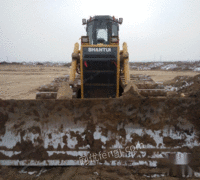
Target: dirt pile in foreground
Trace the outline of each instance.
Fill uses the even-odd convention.
[[[42,180],[46,179],[51,180],[146,180],[150,179],[155,180],[165,180],[169,179],[173,180],[177,180],[180,178],[170,177],[155,177],[153,178],[153,174],[150,173],[149,174],[145,176],[139,173],[135,173],[136,169],[135,168],[121,167],[109,167],[106,166],[102,167],[48,167],[43,168],[33,167],[31,168],[29,167],[23,171],[22,172],[23,167],[1,167],[0,172],[0,179],[3,180],[14,180],[12,179],[19,180],[23,179],[30,180]],[[145,172],[145,166],[143,169],[139,170],[140,173]],[[196,178],[184,178],[185,180],[189,179],[192,180]],[[151,178],[150,174],[152,175],[152,177]]]
[[[143,168],[140,172],[137,168],[115,167],[91,167],[85,166],[87,167],[57,167],[49,168],[45,167],[43,172],[40,176],[40,169],[34,168],[26,171],[28,172],[24,174],[18,172],[22,170],[22,167],[18,168],[10,167],[0,167],[0,179],[7,179],[9,180],[14,179],[18,180],[19,179],[38,179],[36,180],[45,179],[70,179],[75,180],[94,179],[99,180],[118,179],[122,180],[129,179],[170,179],[174,180],[180,178],[167,177],[153,178],[145,177],[139,172],[148,173],[147,169]],[[181,79],[181,77],[174,80],[174,87],[181,87],[180,92],[185,92],[189,91],[191,94],[196,92],[200,89],[198,85],[199,80],[197,78],[195,83],[190,85],[191,86],[186,86],[190,81],[193,82],[194,78],[199,76],[191,77],[193,78],[188,77]],[[58,87],[61,82],[68,80],[66,76],[62,78],[58,78],[52,82],[54,84],[49,84],[49,88],[48,86],[45,87],[43,86],[41,91],[51,91],[56,92]],[[196,150],[196,155],[193,151],[196,161],[190,166],[195,166],[200,162],[199,151],[200,150]],[[170,142],[172,139],[165,139],[165,144],[174,144],[175,142],[180,143],[175,141]],[[131,112],[134,111],[134,107],[127,106],[127,110]],[[39,119],[37,111],[33,111],[34,115],[36,116],[35,121]],[[194,120],[198,120],[198,118],[195,118],[192,112],[190,118]],[[14,112],[15,106],[9,110]],[[27,173],[36,172],[32,175]],[[33,113],[27,111],[27,118],[29,113]],[[60,106],[57,110],[61,111]],[[159,128],[160,125],[158,125],[155,129]],[[182,114],[181,108],[179,113]],[[193,97],[199,97],[198,95]],[[53,106],[51,103],[49,106]],[[127,97],[128,102],[129,97]],[[6,119],[6,115],[4,118]],[[108,118],[110,117],[105,116]],[[118,117],[118,115],[115,116]],[[143,141],[147,140],[143,138],[145,140]],[[153,113],[155,112],[150,112]],[[173,113],[176,114],[178,113]],[[148,119],[147,120],[148,123]]]
[[[28,142],[24,142],[25,132],[28,132],[40,135],[45,131],[39,123],[37,127],[32,127],[33,121],[35,125],[41,119],[43,125],[49,123],[61,133],[68,134],[64,131],[68,125],[69,126],[72,121],[70,117],[74,117],[75,113],[79,116],[74,119],[76,125],[80,121],[85,122],[87,125],[82,135],[74,132],[69,132],[72,140],[75,136],[77,140],[77,147],[83,147],[86,143],[90,145],[92,153],[102,151],[102,141],[99,139],[94,139],[94,134],[96,130],[95,124],[103,124],[102,133],[107,136],[108,130],[114,134],[113,139],[107,140],[105,147],[111,147],[115,141],[111,141],[117,136],[120,137],[119,141],[123,143],[123,139],[127,136],[124,130],[125,125],[133,122],[149,130],[156,130],[163,129],[166,124],[173,126],[177,132],[178,131],[183,128],[186,135],[190,135],[191,133],[188,128],[192,122],[198,132],[200,125],[199,126],[200,109],[199,102],[192,98],[191,99],[183,98],[176,99],[147,98],[132,98],[125,96],[124,98],[101,100],[73,100],[66,102],[65,100],[33,101],[4,101],[0,102],[0,105],[4,110],[1,116],[5,123],[8,119],[7,114],[15,113],[12,119],[12,122],[18,122],[14,126],[15,131],[20,132],[21,138],[21,144],[18,143],[12,150],[21,151],[23,153],[16,155],[22,159],[26,153],[27,159],[43,160],[47,158],[47,154],[43,147],[37,147],[35,151],[30,151],[34,148]],[[69,175],[69,179],[85,179],[93,179],[144,179],[140,172],[140,168],[148,174],[148,169],[143,166],[131,168],[119,167],[99,167],[99,171],[96,170],[97,167],[88,167],[86,164],[86,174],[80,174],[84,171],[82,170],[78,173],[82,167],[77,167],[78,170],[72,168],[76,167],[64,168],[59,169],[59,167],[46,172],[53,173],[48,177],[44,177],[44,179],[51,179],[62,178],[63,174],[66,173],[65,178]],[[159,145],[159,142],[156,143],[150,135],[144,133],[140,136],[134,133],[130,133],[132,139],[127,146],[135,145],[136,142],[139,141],[144,144],[149,144],[153,146]],[[184,146],[187,142],[183,135],[183,138],[179,140],[165,137],[162,142],[168,147],[174,147],[175,144]],[[198,155],[200,151],[197,147],[196,149],[188,150],[195,156],[192,158],[196,160],[189,165],[199,171],[199,166],[200,158]],[[63,160],[65,158],[79,158],[77,157],[71,157],[61,154],[54,154],[48,158]],[[68,146],[57,146],[57,149],[50,149],[53,147],[49,145],[48,150],[67,151]],[[13,169],[11,169],[11,173],[3,174],[4,170],[0,173],[4,179],[12,179]],[[24,174],[19,174],[20,179],[27,179]],[[144,158],[148,158],[151,154],[151,151],[148,151]],[[37,139],[37,144],[43,144],[42,139]],[[63,136],[62,141],[66,144],[66,137]],[[63,116],[65,119],[55,123],[55,119],[59,121]],[[123,124],[119,129],[118,124]],[[18,175],[18,170],[13,173]],[[113,157],[109,157],[108,160],[112,160]],[[6,160],[4,156],[0,158]],[[160,119],[155,120],[158,116]],[[186,121],[190,119],[190,123]],[[70,118],[67,121],[66,117]],[[52,134],[49,138],[52,139]],[[20,108],[20,115],[18,113]],[[42,111],[39,110],[43,107]],[[32,121],[30,117],[33,117]]]

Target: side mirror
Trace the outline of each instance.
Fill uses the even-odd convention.
[[[82,25],[85,25],[87,23],[86,20],[87,19],[82,19]]]
[[[123,20],[123,18],[119,18],[119,24],[122,24]]]

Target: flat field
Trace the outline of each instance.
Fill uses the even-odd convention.
[[[57,77],[63,76],[69,74],[69,68],[65,67],[51,67],[37,66],[15,65],[1,65],[0,68],[0,98],[3,99],[35,99],[35,97],[37,90],[36,90],[39,86],[50,83],[52,81]]]
[[[51,83],[55,78],[60,77],[67,75],[69,75],[70,70],[69,67],[54,66],[48,67],[37,65],[38,66],[30,65],[31,66],[25,65],[0,65],[0,98],[3,99],[35,99],[35,95],[38,87],[47,84]],[[156,82],[160,81],[164,82],[165,81],[170,80],[177,76],[194,76],[200,73],[196,72],[190,71],[170,71],[152,70],[140,71],[134,70],[130,70],[130,74],[140,74],[147,75],[151,76],[154,81]]]

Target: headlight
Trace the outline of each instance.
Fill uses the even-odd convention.
[[[111,37],[111,43],[118,43],[119,42],[118,37]]]
[[[82,25],[88,24],[87,23],[86,19],[82,19]]]
[[[87,36],[82,36],[81,39],[81,43],[89,43],[89,37]]]

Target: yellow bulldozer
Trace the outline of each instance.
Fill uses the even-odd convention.
[[[82,24],[86,26],[87,36],[81,36],[81,47],[79,50],[79,43],[75,43],[74,50],[72,54],[72,60],[70,72],[70,77],[69,82],[64,84],[60,87],[58,92],[38,92],[36,95],[36,99],[47,99],[82,98],[116,98],[120,97],[124,93],[128,91],[132,88],[136,96],[138,95],[147,97],[148,96],[166,96],[166,91],[153,81],[150,77],[138,76],[130,76],[129,71],[129,55],[127,47],[127,43],[124,42],[122,50],[120,50],[119,43],[119,26],[123,21],[122,17],[118,19],[110,16],[94,16],[87,20],[85,19],[82,20]],[[71,91],[69,89],[71,86]]]
[[[127,44],[123,42],[123,47],[120,51],[119,44],[119,24],[122,24],[123,19],[109,16],[94,16],[87,20],[83,18],[82,22],[86,27],[87,35],[81,37],[81,48],[76,42],[72,56],[72,60],[69,81],[62,85],[57,92],[41,92],[36,94],[36,100],[0,100],[0,165],[13,166],[82,166],[107,165],[114,166],[118,165],[137,167],[134,171],[141,171],[144,167],[149,173],[165,175],[182,176],[184,175],[193,176],[200,166],[200,158],[199,154],[200,140],[200,100],[196,98],[182,97],[168,97],[165,90],[148,77],[132,75],[129,74],[129,54],[127,48]]]

